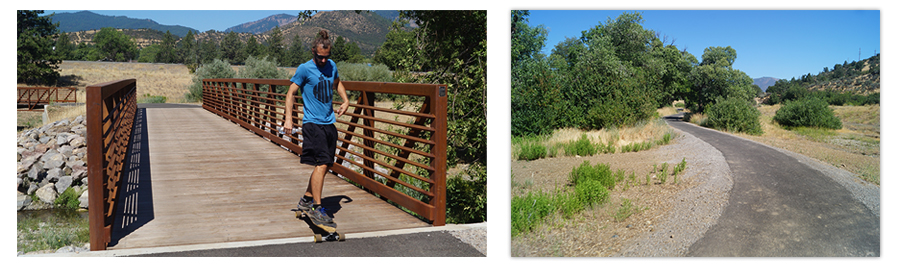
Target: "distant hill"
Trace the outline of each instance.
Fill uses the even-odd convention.
[[[334,36],[338,36],[358,44],[363,55],[372,56],[377,48],[383,44],[390,29],[391,22],[383,16],[389,16],[393,13],[367,12],[357,13],[353,11],[326,11],[317,13],[309,19],[303,22],[296,21],[296,15],[283,14],[270,16],[260,20],[239,25],[232,28],[237,30],[240,25],[253,32],[246,33],[235,31],[244,43],[252,36],[260,43],[264,43],[268,39],[275,24],[283,23],[280,27],[282,32],[283,42],[286,47],[290,46],[295,35],[299,35],[301,42],[307,45],[312,42],[317,32],[321,29],[326,29]],[[119,27],[113,27],[133,38],[139,48],[161,42],[165,30],[159,30],[147,28],[135,29]],[[172,34],[178,36],[179,41],[190,30],[194,32],[194,40],[199,41],[212,40],[218,43],[229,33],[212,30],[202,32],[186,28],[182,35],[170,30]],[[68,31],[71,41],[75,44],[83,43],[92,44],[92,38],[98,29],[112,25],[101,25],[97,24],[95,29],[76,31]],[[89,12],[81,12],[84,18],[94,15],[104,17],[112,17],[99,15]],[[269,28],[262,32],[255,33],[265,28]],[[55,17],[62,15],[58,13]]]
[[[880,93],[880,53],[868,58],[851,62],[846,61],[842,64],[836,64],[830,68],[826,67],[816,75],[808,74],[795,79],[810,90],[830,90],[865,95],[876,93]]]
[[[82,11],[73,13],[58,13],[50,17],[53,23],[59,23],[59,30],[63,32],[73,32],[93,30],[99,30],[105,27],[109,27],[117,29],[150,29],[164,32],[168,31],[174,35],[180,37],[185,36],[188,31],[199,32],[195,29],[182,26],[162,25],[150,19],[135,19],[122,16],[109,16],[97,14],[89,11]]]
[[[227,33],[230,32],[260,34],[272,30],[275,26],[281,27],[296,21],[297,19],[297,15],[277,14],[255,21],[242,24],[228,28],[223,32]]]
[[[758,86],[764,91],[766,91],[768,87],[769,87],[775,84],[775,83],[778,79],[777,78],[769,77],[760,77],[762,78],[757,78],[753,80],[753,84]]]

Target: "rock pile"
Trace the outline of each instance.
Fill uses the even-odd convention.
[[[81,208],[87,208],[88,200],[87,186],[88,182],[87,173],[86,122],[83,115],[72,119],[58,121],[44,126],[19,133],[17,139],[17,210],[30,209],[42,209],[51,207],[59,196],[70,187],[79,198]]]

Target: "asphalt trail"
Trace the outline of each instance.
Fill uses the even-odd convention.
[[[744,139],[684,122],[679,119],[667,118],[669,125],[691,134],[712,145],[723,154],[733,174],[734,185],[729,197],[729,202],[716,224],[708,230],[705,235],[690,247],[687,256],[772,257],[880,256],[880,220],[861,203],[852,197],[849,191],[829,177],[789,156],[769,147]]]

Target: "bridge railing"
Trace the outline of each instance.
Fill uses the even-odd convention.
[[[116,203],[121,182],[136,111],[136,79],[125,80],[103,83],[86,87],[87,154],[89,203],[89,225],[91,250],[105,250],[110,241],[111,229],[115,217]]]
[[[446,85],[341,81],[351,98],[357,98],[344,115],[337,119],[336,126],[339,132],[335,163],[331,169],[337,174],[347,178],[372,193],[431,221],[434,226],[444,225],[446,217],[446,202],[447,108]],[[291,82],[286,80],[250,79],[205,79],[203,83],[202,107],[242,126],[297,154],[302,154],[302,134],[282,133],[278,132],[285,119],[285,105],[286,95],[277,91],[285,92]],[[405,102],[411,102],[412,106],[393,105],[389,102],[376,102],[375,97],[379,93],[399,97]],[[298,93],[292,118],[298,129],[302,121],[303,109],[301,97]]]
[[[72,87],[17,87],[17,104],[25,105],[26,109],[21,110],[33,110],[40,105],[47,105],[53,102],[76,102],[76,88]]]

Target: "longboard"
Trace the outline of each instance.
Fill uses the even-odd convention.
[[[314,227],[314,233],[316,228],[324,232],[324,236],[318,232],[314,235],[314,242],[318,243],[328,241],[344,241],[345,237],[343,233],[337,232],[336,227],[333,227],[325,225],[321,225],[317,224],[311,220],[305,211],[297,209],[292,209],[295,213],[296,217],[305,221],[309,224],[311,228]]]

